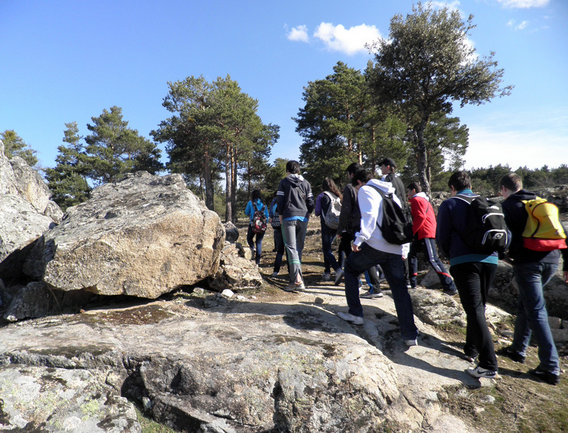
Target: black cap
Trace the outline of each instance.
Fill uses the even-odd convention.
[[[393,159],[389,158],[384,158],[379,164],[379,166],[388,166],[395,167],[396,169],[396,165]]]

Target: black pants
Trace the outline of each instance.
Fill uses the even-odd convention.
[[[353,234],[360,229],[358,227],[354,233],[353,233],[343,232],[338,249],[338,250],[344,252],[345,256],[345,260],[349,256],[352,251],[351,245],[354,240],[355,235]],[[376,266],[373,266],[367,270],[369,274],[369,278],[372,286],[378,290],[380,290],[380,279],[377,268]]]
[[[451,266],[450,272],[454,279],[467,320],[466,341],[464,348],[464,355],[474,357],[479,354],[479,367],[497,371],[497,363],[492,338],[487,325],[485,314],[485,305],[487,301],[487,295],[495,276],[497,265],[488,263],[472,262]]]

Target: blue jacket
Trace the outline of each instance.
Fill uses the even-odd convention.
[[[449,257],[451,266],[463,263],[478,262],[498,264],[498,256],[497,252],[490,254],[480,253],[469,247],[462,240],[460,234],[467,230],[466,223],[470,205],[463,201],[452,197],[444,201],[440,206],[438,210],[436,237],[437,244],[439,249],[444,255]],[[471,190],[467,189],[459,192],[461,194],[475,196]]]
[[[252,201],[249,201],[246,206],[245,213],[250,219],[251,220],[248,222],[252,222],[254,216],[255,210]],[[256,203],[256,209],[261,211],[264,207],[264,213],[268,221],[269,216],[268,209],[260,199],[257,199]]]

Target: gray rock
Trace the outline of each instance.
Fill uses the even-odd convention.
[[[144,172],[139,172],[128,176],[116,183],[105,184],[92,191],[91,199],[77,206],[69,208],[62,223],[45,233],[41,241],[36,243],[24,266],[25,271],[31,279],[40,279],[57,290],[66,291],[84,290],[101,295],[126,295],[154,299],[181,286],[194,284],[216,273],[219,263],[219,258],[225,235],[223,227],[217,214],[209,210],[186,186],[180,174],[161,177]]]
[[[16,157],[9,160],[4,153],[4,143],[0,142],[0,222],[0,262],[4,261],[10,254],[15,253],[19,257],[13,257],[9,264],[0,263],[0,277],[8,281],[20,277],[22,257],[19,253],[39,237],[52,225],[59,222],[63,216],[63,212],[55,203],[50,200],[51,192],[37,171],[28,166],[22,158]]]
[[[94,433],[112,432],[117,433],[135,433],[142,431],[133,405],[124,398],[119,396],[112,388],[105,384],[106,373],[99,371],[90,371],[78,369],[50,368],[19,365],[10,365],[0,368],[0,394],[2,398],[2,430],[57,432]]]
[[[238,240],[239,236],[239,232],[237,227],[231,222],[225,222],[224,225],[226,236],[225,240],[229,242],[234,243]]]
[[[21,279],[22,264],[28,251],[28,247],[50,227],[61,220],[63,214],[60,208],[50,200],[51,194],[47,186],[37,171],[28,166],[22,158],[16,157],[9,160],[4,154],[4,145],[0,142],[0,219],[1,223],[0,228],[0,275],[6,282]]]
[[[226,243],[224,248],[221,253],[220,266],[218,270],[209,280],[209,285],[211,289],[221,292],[226,289],[230,289],[234,292],[242,289],[259,288],[263,285],[263,279],[255,263],[249,259],[241,257],[239,247],[237,244]]]

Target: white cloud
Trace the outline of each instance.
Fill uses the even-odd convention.
[[[380,38],[380,31],[374,26],[369,26],[364,24],[347,29],[342,25],[335,26],[330,23],[326,23],[322,22],[317,28],[314,33],[314,37],[319,39],[324,42],[328,49],[351,55],[355,54],[359,52],[366,51],[365,44],[371,43]]]
[[[550,0],[496,0],[501,4],[509,8],[525,8],[540,7],[544,7],[549,4]]]
[[[527,28],[529,22],[527,21],[526,20],[517,25],[515,21],[516,20],[511,19],[507,24],[508,27],[510,27],[515,30],[523,30],[526,28]]]
[[[306,26],[303,25],[292,28],[287,37],[289,41],[309,42],[308,30]]]
[[[435,1],[433,1],[427,2],[432,5],[432,7],[439,9],[448,8],[446,9],[460,11],[461,14],[460,8],[459,10],[460,2],[456,0],[451,2]]]

